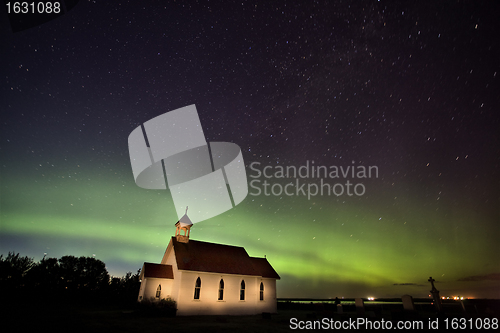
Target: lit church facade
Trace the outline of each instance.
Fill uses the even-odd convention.
[[[170,241],[160,264],[144,263],[140,275],[141,283],[138,300],[171,298],[177,302],[177,315],[244,315],[259,314],[264,312],[277,313],[276,288],[276,280],[281,278],[265,258],[250,257],[243,247],[239,247],[198,241],[189,239],[192,223],[185,214],[176,224],[176,234]]]

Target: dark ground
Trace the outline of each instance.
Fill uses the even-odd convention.
[[[334,304],[288,303],[279,302],[279,309],[277,314],[248,316],[206,316],[172,317],[152,316],[140,311],[133,305],[127,306],[112,304],[73,304],[66,302],[43,302],[35,300],[18,301],[9,305],[3,304],[2,318],[8,328],[2,332],[38,332],[42,331],[59,332],[169,332],[282,332],[299,331],[290,329],[290,319],[295,317],[299,321],[320,321],[324,318],[331,318],[336,321],[356,321],[357,315],[354,305],[347,303],[343,314],[337,313]],[[388,303],[383,305],[366,303],[366,316],[373,320],[401,320],[422,321],[426,327],[417,331],[426,331],[430,318],[439,320],[440,330],[444,329],[444,319],[462,317],[467,319],[472,318],[472,323],[479,317],[484,323],[484,318],[500,318],[500,300],[476,300],[466,303],[466,310],[469,312],[464,314],[456,304],[449,303],[445,308],[447,313],[442,316],[438,316],[429,304],[417,305],[417,312],[411,314],[403,311],[401,304]]]

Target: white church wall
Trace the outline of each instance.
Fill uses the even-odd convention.
[[[233,315],[258,314],[264,312],[276,312],[275,293],[275,287],[269,279],[263,279],[259,277],[251,276],[231,275],[186,271],[182,271],[183,278],[180,287],[178,299],[176,299],[178,308],[177,315],[216,315],[220,314]],[[194,299],[196,281],[199,276],[201,280],[200,296],[199,299]],[[219,283],[222,278],[224,282],[223,300],[218,300],[219,292]],[[240,288],[242,279],[245,281],[245,299],[240,301]],[[264,301],[260,301],[260,281],[264,281],[265,290]],[[266,292],[270,294],[266,300]],[[274,298],[274,306],[272,301]]]
[[[154,298],[156,299],[156,294],[159,286],[161,286],[160,299],[164,299],[167,298],[172,297],[172,291],[173,279],[168,279],[154,278],[148,277],[150,278],[144,278],[141,283],[138,300],[140,301],[145,299]]]
[[[146,289],[147,284],[147,280],[146,279],[142,279],[141,283],[138,297],[138,301],[142,301],[144,298],[144,292]]]
[[[171,240],[168,246],[162,259],[161,264],[171,265],[174,279],[173,280],[171,292],[171,298],[178,301],[179,297],[179,292],[180,286],[182,279],[182,272],[178,270],[174,251],[173,250],[172,242]]]
[[[258,298],[259,300],[259,306],[262,311],[260,312],[277,313],[277,309],[276,286],[276,280],[268,278],[260,278],[258,286],[259,294]],[[260,302],[260,282],[262,282],[264,286],[263,300]]]

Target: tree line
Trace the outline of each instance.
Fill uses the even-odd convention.
[[[0,291],[3,296],[13,299],[29,299],[42,298],[46,301],[74,301],[78,302],[98,300],[102,302],[115,303],[133,303],[137,300],[140,284],[139,278],[140,270],[135,274],[129,272],[121,278],[111,277],[102,261],[93,257],[77,257],[68,255],[60,258],[44,258],[37,262],[27,256],[23,257],[10,251],[7,256],[0,255]]]

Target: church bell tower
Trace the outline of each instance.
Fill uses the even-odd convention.
[[[186,212],[184,216],[175,224],[176,228],[176,232],[175,235],[176,239],[178,242],[187,243],[189,242],[190,229],[193,224],[187,215],[188,206],[187,208],[186,206]]]

